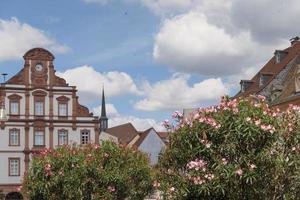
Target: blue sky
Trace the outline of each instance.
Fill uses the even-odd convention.
[[[101,86],[105,85],[110,116],[112,126],[131,120],[139,129],[145,129],[150,126],[154,126],[158,128],[161,121],[169,117],[173,110],[181,110],[185,108],[204,106],[217,103],[222,94],[234,95],[238,90],[240,79],[250,78],[272,54],[275,49],[288,46],[288,39],[298,34],[293,24],[299,13],[300,4],[295,0],[291,0],[288,5],[284,1],[278,0],[278,6],[269,0],[263,2],[256,0],[246,3],[241,0],[99,0],[53,0],[49,1],[31,0],[26,1],[10,0],[1,0],[0,5],[0,71],[13,75],[19,71],[23,65],[22,55],[32,47],[40,46],[49,49],[56,56],[55,67],[59,74],[72,84],[78,87],[81,101],[95,113],[99,112]],[[276,26],[273,18],[281,20],[282,24]],[[263,19],[259,21],[253,19],[254,15]],[[263,12],[266,8],[270,12]],[[286,9],[282,10],[283,5]]]

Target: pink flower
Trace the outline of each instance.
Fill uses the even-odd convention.
[[[51,165],[50,164],[46,164],[44,169],[47,171],[50,171],[51,169]]]
[[[257,168],[255,164],[250,164],[250,166],[249,166],[251,170],[253,170]]]
[[[174,192],[175,190],[174,186],[173,188],[172,186],[169,190],[171,191],[169,192]]]
[[[261,95],[258,95],[257,98],[263,101],[267,98],[266,97]]]
[[[61,170],[57,173],[62,176],[63,174],[64,176],[64,170]]]
[[[257,126],[261,124],[261,120],[260,119],[255,121],[255,125]]]
[[[239,169],[236,170],[235,173],[236,174],[240,176],[244,175],[243,174],[243,170],[239,168]]]
[[[112,193],[116,191],[116,188],[113,186],[108,186],[108,188],[107,188],[110,193]]]
[[[211,147],[211,143],[207,143],[205,146],[206,148],[210,148]]]
[[[18,186],[20,187],[17,187],[17,191],[20,192],[22,190],[22,186]]]
[[[155,188],[159,188],[160,187],[160,183],[155,180],[153,184],[154,189]]]
[[[222,158],[222,161],[223,165],[227,165],[228,164],[228,160],[226,158]]]

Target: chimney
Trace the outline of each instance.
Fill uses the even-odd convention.
[[[289,52],[281,50],[277,50],[274,52],[275,58],[275,60],[276,64],[280,63],[286,56],[288,53]]]
[[[292,46],[297,43],[298,43],[300,39],[297,35],[296,37],[290,39],[291,45]]]
[[[242,93],[248,90],[254,82],[255,81],[249,80],[241,80],[240,84],[241,86],[241,91]]]

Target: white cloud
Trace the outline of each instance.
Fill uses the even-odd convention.
[[[206,79],[201,82],[196,83],[191,86],[188,85],[189,75],[177,74],[170,79],[158,82],[153,85],[147,84],[144,89],[145,89],[145,99],[139,101],[135,104],[135,108],[139,110],[150,111],[168,110],[183,109],[183,108],[199,106],[218,101],[222,95],[228,94],[228,90],[220,78],[215,79],[215,78]]]
[[[105,88],[105,94],[108,96],[116,96],[128,94],[133,94],[138,95],[141,93],[138,89],[130,75],[124,72],[113,71],[107,72],[103,72],[103,73],[96,71],[93,67],[85,65],[85,66],[76,67],[71,69],[69,69],[63,72],[57,72],[57,75],[65,79],[71,85],[77,86],[77,88],[81,96],[80,100],[83,102],[93,102],[100,99],[102,89],[103,84]]]
[[[223,76],[241,73],[242,68],[249,66],[261,59],[265,58],[267,52],[271,55],[275,44],[282,46],[281,43],[272,44],[272,46],[266,45],[262,45],[254,41],[249,31],[239,31],[234,34],[230,34],[224,29],[209,22],[205,14],[197,11],[191,11],[187,13],[165,20],[159,32],[156,36],[153,54],[154,58],[159,62],[167,65],[176,71],[190,73],[197,73],[205,75]]]
[[[129,122],[133,124],[134,126],[138,131],[142,131],[147,129],[151,127],[153,127],[158,131],[165,131],[164,127],[160,123],[153,119],[149,118],[141,118],[133,116],[123,115],[120,114],[117,110],[113,104],[106,104],[106,108],[107,116],[109,120],[108,125],[109,123],[109,127],[112,127],[120,125]],[[92,109],[94,114],[97,116],[100,116],[101,114],[101,105]]]
[[[0,19],[0,61],[11,60],[19,59],[25,52],[34,47],[43,47],[55,52],[56,53],[64,53],[70,49],[66,46],[60,44],[53,39],[48,36],[43,31],[31,26],[26,23],[20,23],[17,18],[11,18],[10,20],[6,20]]]
[[[163,128],[162,123],[160,123],[153,119],[149,118],[141,118],[133,116],[118,116],[120,117],[116,117],[109,119],[109,126],[111,127],[126,123],[128,123],[128,122],[132,123],[135,128],[139,131],[143,131],[153,127],[157,130],[155,131],[166,131],[164,127]]]
[[[119,114],[117,110],[113,104],[106,104],[106,113],[108,118],[117,117],[119,116]],[[99,116],[101,115],[101,111],[102,107],[100,104],[98,107],[93,108],[93,110],[92,110],[94,114],[94,115]]]

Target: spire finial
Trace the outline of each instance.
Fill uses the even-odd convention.
[[[102,102],[101,109],[100,124],[100,130],[101,132],[106,130],[108,127],[108,119],[106,115],[106,109],[105,96],[104,89],[104,85],[103,83],[102,92]]]

